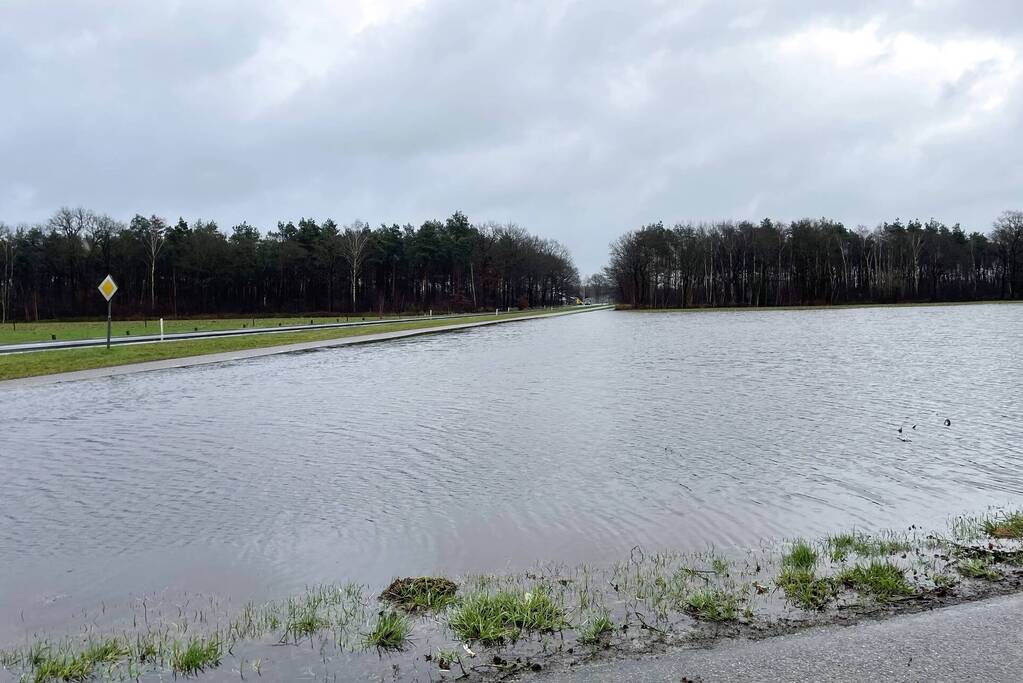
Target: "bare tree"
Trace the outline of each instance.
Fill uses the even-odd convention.
[[[147,257],[150,269],[150,309],[155,310],[155,272],[157,260],[165,242],[166,226],[161,218],[154,216],[148,221],[148,228],[145,233],[145,245],[147,249]]]
[[[1019,271],[1019,262],[1023,252],[1023,211],[1004,211],[993,224],[994,230],[992,234],[992,238],[998,248],[1003,263],[1002,268],[1002,296],[1005,297],[1006,283],[1008,284],[1008,295],[1011,299],[1018,291],[1016,282]]]
[[[64,236],[67,262],[67,278],[69,299],[73,306],[78,290],[79,253],[82,247],[82,234],[90,231],[96,217],[92,212],[81,207],[73,208],[61,207],[49,221],[50,228]]]
[[[352,226],[347,228],[340,236],[341,253],[350,266],[351,284],[351,299],[352,311],[356,312],[357,298],[357,285],[362,266],[368,255],[368,248],[371,238],[371,234],[366,224],[357,220]]]
[[[5,224],[0,223],[0,323],[7,323],[10,300],[10,294],[13,283],[14,258],[18,241]]]

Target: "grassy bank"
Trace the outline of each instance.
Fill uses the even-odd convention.
[[[363,320],[370,321],[413,316],[358,314],[353,316],[337,315],[333,316],[247,317],[180,319],[164,319],[164,330],[165,334],[195,332],[204,332],[256,328],[330,323]],[[53,341],[54,336],[58,342],[106,338],[106,320],[77,321],[7,322],[0,326],[0,345],[9,344]],[[159,319],[136,320],[114,320],[112,324],[112,335],[116,337],[160,334]]]
[[[433,320],[426,318],[414,322],[383,323],[370,326],[247,335],[218,338],[159,342],[114,346],[108,350],[104,347],[17,353],[0,356],[0,381],[35,376],[194,356],[352,337],[398,331],[439,328],[468,323],[511,319],[541,314],[545,311],[527,311],[503,313],[499,317],[492,314],[453,319]]]
[[[681,313],[714,312],[761,311],[789,311],[838,310],[876,308],[903,308],[990,305],[1021,305],[1023,301],[995,300],[983,301],[925,302],[847,304],[819,305],[769,306],[737,306],[670,308],[639,308],[621,304],[615,305],[615,310],[642,313]]]
[[[237,607],[213,598],[189,597],[187,610],[177,600],[136,598],[120,610],[106,603],[100,613],[80,615],[83,623],[69,626],[67,636],[29,636],[22,645],[0,652],[0,665],[31,681],[111,679],[189,675],[228,665],[243,679],[250,672],[274,680],[291,678],[298,672],[330,679],[331,672],[358,679],[433,680],[444,677],[490,679],[627,652],[655,651],[668,646],[703,646],[725,637],[779,635],[818,625],[898,615],[1019,590],[1023,573],[1023,512],[996,510],[982,516],[954,518],[940,534],[917,529],[870,534],[852,530],[813,540],[796,539],[730,555],[711,550],[695,553],[645,552],[637,546],[623,562],[606,567],[539,566],[522,574],[408,578],[394,581],[381,593],[356,584],[318,585],[293,598]]]

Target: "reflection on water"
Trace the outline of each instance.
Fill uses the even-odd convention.
[[[1023,500],[1023,306],[985,306],[667,314],[598,312],[381,344],[261,358],[243,362],[0,391],[0,638],[59,623],[74,609],[133,592],[178,588],[238,595],[279,595],[311,582],[351,578],[379,584],[398,573],[512,569],[543,560],[602,563],[626,557],[631,547],[749,546],[766,537],[824,533],[852,525],[871,528],[942,521],[948,514]]]

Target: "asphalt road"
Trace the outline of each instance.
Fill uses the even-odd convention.
[[[850,626],[834,626],[758,641],[728,641],[709,649],[676,650],[664,655],[579,666],[564,672],[554,671],[527,679],[536,683],[553,683],[671,681],[697,681],[701,683],[771,681],[857,682],[862,681],[988,681],[1023,682],[1023,595],[1013,595],[875,622],[863,622]]]

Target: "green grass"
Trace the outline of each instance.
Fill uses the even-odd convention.
[[[91,677],[94,666],[94,662],[80,655],[63,654],[61,655],[45,656],[36,663],[32,681],[36,683],[42,683],[52,681],[84,681]]]
[[[788,552],[783,555],[782,562],[783,566],[807,570],[815,567],[818,561],[818,553],[809,543],[800,540],[793,543]]]
[[[776,583],[784,592],[788,601],[808,611],[819,611],[824,609],[836,596],[838,592],[838,585],[832,577],[817,577],[812,569],[796,567],[785,567],[779,576]]]
[[[453,650],[440,649],[433,658],[438,664],[438,668],[444,671],[450,671],[453,664],[457,664],[461,665],[461,658],[458,652]]]
[[[129,649],[125,643],[116,638],[110,638],[92,643],[83,650],[79,655],[97,664],[104,663],[112,663],[116,662],[130,654]]]
[[[352,316],[338,315],[327,317],[320,316],[260,317],[246,317],[187,319],[164,319],[164,334],[200,331],[204,332],[242,329],[301,325],[343,322],[369,321],[403,317],[415,317],[415,315],[400,316],[394,315],[357,314]],[[4,323],[0,327],[0,345],[51,341],[52,336],[56,336],[57,341],[65,341],[106,338],[106,319],[90,321],[56,321]],[[116,337],[160,334],[159,318],[142,320],[113,320],[112,325],[112,336]]]
[[[394,611],[381,612],[372,631],[366,635],[366,643],[370,646],[386,649],[401,649],[408,642],[411,631],[411,625],[406,617]]]
[[[290,637],[296,641],[302,638],[313,634],[330,626],[330,621],[318,612],[317,604],[307,604],[295,609],[289,614],[285,629],[285,638]]]
[[[219,665],[222,657],[222,646],[219,638],[197,636],[192,638],[183,646],[175,643],[171,653],[171,667],[175,673],[194,676],[210,668],[214,668]]]
[[[912,545],[906,541],[893,536],[879,537],[874,537],[864,534],[852,532],[848,532],[828,537],[826,542],[830,552],[832,561],[844,561],[853,553],[865,558],[888,556],[911,551]]]
[[[402,323],[388,323],[370,326],[254,335],[243,335],[232,337],[117,346],[108,350],[102,347],[94,348],[19,353],[0,356],[0,381],[35,376],[210,354],[278,346],[306,342],[311,342],[406,330],[429,329],[476,322],[513,319],[524,316],[542,314],[544,311],[523,311],[502,314],[499,318],[492,314],[445,320],[425,320]],[[583,312],[577,308],[572,312]]]
[[[915,592],[905,577],[903,570],[893,563],[874,560],[867,564],[856,564],[838,574],[836,578],[839,582],[861,593],[868,594],[879,600],[884,601],[899,596],[909,595]]]
[[[457,586],[454,582],[442,577],[413,577],[396,579],[381,594],[380,599],[393,603],[410,611],[417,611],[421,610],[438,611],[445,608],[454,602]]]
[[[91,642],[81,651],[74,653],[68,651],[55,653],[51,648],[44,646],[34,648],[29,657],[30,664],[34,667],[33,680],[40,683],[44,681],[84,681],[91,677],[97,665],[114,664],[130,655],[130,650],[124,642],[113,637]]]
[[[961,560],[956,569],[962,575],[968,578],[996,581],[1002,578],[1002,574],[991,566],[991,562],[984,558],[976,557],[967,559]]]
[[[732,591],[717,589],[719,590],[701,590],[693,593],[685,600],[685,609],[693,616],[701,620],[715,622],[733,621],[737,619],[739,614],[740,600],[738,595]]]
[[[599,643],[604,635],[613,631],[614,625],[607,611],[603,611],[587,620],[580,629],[578,635],[578,640],[585,644],[595,644]]]
[[[1004,514],[997,517],[984,519],[982,522],[984,533],[993,538],[1006,539],[1023,539],[1023,513],[1017,512]]]
[[[564,608],[543,589],[530,592],[512,590],[493,593],[482,592],[471,595],[462,600],[448,612],[448,622],[450,627],[463,642],[478,641],[486,645],[517,639],[522,631],[550,632],[560,630],[568,625]]]

